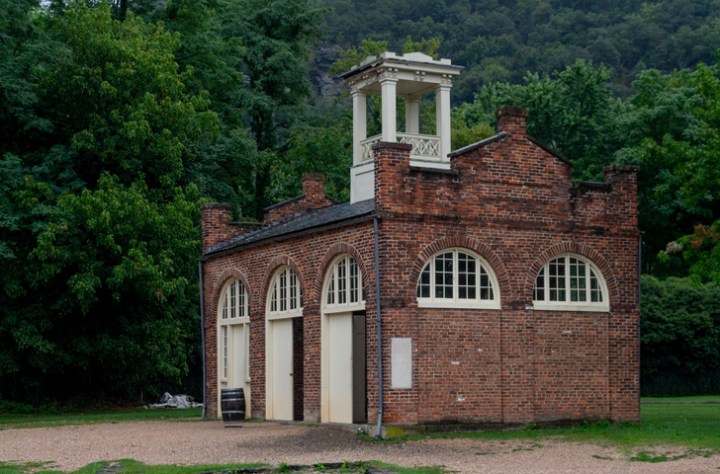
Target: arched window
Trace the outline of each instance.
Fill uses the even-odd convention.
[[[599,270],[593,263],[581,256],[570,254],[564,254],[551,259],[545,264],[537,275],[533,295],[534,309],[546,310],[608,311],[609,307],[606,284]]]
[[[299,282],[295,272],[291,267],[285,267],[276,273],[270,288],[269,297],[269,312],[268,317],[288,317],[301,316],[303,303],[301,290]]]
[[[421,273],[417,286],[417,299],[419,307],[447,307],[500,309],[500,300],[497,281],[493,272],[485,260],[472,252],[462,249],[448,249],[435,254],[427,263]]]
[[[324,306],[325,310],[329,310],[336,309],[346,311],[349,309],[360,309],[364,308],[364,301],[362,285],[362,276],[358,266],[354,259],[347,254],[336,259],[330,268],[326,278],[326,289],[324,299]]]
[[[243,382],[248,370],[246,358],[242,356],[246,353],[249,340],[249,332],[244,325],[249,324],[248,299],[248,294],[244,284],[238,279],[233,279],[226,284],[221,294],[218,323],[219,327],[218,342],[218,356],[221,381],[229,381],[234,384],[239,384]],[[243,368],[236,365],[242,364]],[[235,374],[245,374],[239,376]]]
[[[244,285],[239,279],[234,279],[228,283],[225,287],[222,300],[221,308],[221,320],[231,320],[248,316],[248,302],[247,293]]]

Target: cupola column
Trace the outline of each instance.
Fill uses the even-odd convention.
[[[419,125],[420,103],[419,97],[409,96],[404,96],[405,104],[405,132],[411,134],[419,134]]]
[[[358,90],[353,90],[352,93],[353,115],[353,165],[357,165],[361,163],[363,158],[363,152],[361,142],[367,138],[367,115],[366,94]]]
[[[436,132],[440,141],[440,155],[441,159],[445,159],[451,151],[451,107],[450,100],[451,80],[448,78],[436,87]]]
[[[385,142],[397,142],[397,128],[396,124],[397,120],[396,114],[397,92],[397,78],[391,77],[384,77],[380,79],[381,89],[382,115],[381,119],[382,123],[382,136],[381,140]]]

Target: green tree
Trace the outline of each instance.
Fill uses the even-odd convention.
[[[64,193],[30,256],[34,269],[36,290],[42,294],[46,317],[38,332],[35,344],[52,346],[55,362],[39,368],[38,357],[28,357],[33,369],[41,371],[47,380],[57,382],[61,379],[75,390],[93,390],[125,396],[137,395],[144,391],[157,394],[167,382],[178,382],[187,372],[198,322],[194,261],[186,256],[199,254],[199,196],[194,188],[176,189],[171,200],[156,204],[146,184],[138,182],[126,187],[116,178],[105,175],[99,179],[97,190],[85,190],[80,195]]]
[[[54,126],[53,134],[48,139],[55,143],[68,143],[74,152],[75,171],[91,187],[104,171],[117,175],[126,185],[142,178],[152,188],[173,186],[183,181],[184,168],[197,158],[189,150],[189,143],[213,136],[216,117],[208,108],[209,101],[202,95],[190,95],[185,92],[184,79],[190,73],[180,73],[173,54],[179,43],[178,37],[131,14],[123,21],[113,20],[107,5],[91,8],[81,1],[68,4],[65,14],[53,17],[50,28],[54,36],[67,47],[67,55],[61,57],[39,84],[42,104]]]
[[[698,224],[708,226],[720,218],[720,171],[716,164],[720,147],[720,73],[716,65],[700,65],[693,70],[680,70],[667,75],[651,70],[642,74],[634,86],[636,93],[631,99],[631,108],[624,122],[624,128],[631,130],[629,144],[617,153],[618,160],[639,165],[640,226],[646,233],[647,259],[646,270],[683,274],[686,270],[681,261],[669,254],[663,254],[660,268],[654,256],[671,242],[683,235],[690,235]],[[699,258],[696,251],[692,259]]]
[[[197,352],[197,289],[194,256],[199,253],[199,193],[189,182],[188,170],[196,161],[200,143],[216,139],[216,115],[209,110],[206,96],[188,93],[185,84],[192,71],[180,71],[173,57],[179,39],[159,26],[152,26],[129,12],[124,21],[114,20],[108,3],[89,6],[84,2],[70,2],[57,12],[22,10],[19,18],[32,26],[6,35],[16,40],[10,56],[15,63],[13,71],[28,71],[21,89],[2,89],[9,102],[22,105],[11,112],[29,120],[11,125],[0,156],[0,292],[0,397],[37,402],[48,396],[63,397],[86,393],[125,396],[158,391],[185,375]]]
[[[260,151],[283,151],[288,143],[288,132],[298,109],[311,92],[307,74],[306,62],[310,52],[309,46],[319,37],[319,23],[321,11],[312,0],[280,0],[269,3],[262,0],[239,0],[238,5],[244,14],[241,25],[242,52],[241,56],[249,90],[248,106],[251,130]],[[263,208],[270,204],[266,191],[270,183],[270,164],[268,160],[258,160],[255,171],[255,217],[261,217]]]
[[[720,287],[715,283],[699,285],[686,279],[672,277],[665,280],[660,280],[651,276],[643,276],[642,281],[641,326],[641,382],[643,395],[674,396],[717,393],[720,388],[720,311],[717,302],[720,297]]]
[[[485,86],[478,92],[472,105],[462,106],[464,116],[470,118],[468,125],[481,122],[494,123],[494,113],[501,106],[507,104],[519,105],[528,108],[528,134],[539,140],[562,156],[572,161],[575,178],[584,179],[601,179],[602,168],[613,161],[613,154],[620,146],[619,140],[618,121],[623,112],[623,105],[613,97],[609,87],[610,71],[604,67],[596,67],[580,59],[572,65],[545,77],[535,73],[526,76],[524,85],[501,83]]]

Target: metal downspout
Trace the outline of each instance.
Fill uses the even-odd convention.
[[[383,362],[382,339],[382,328],[380,288],[380,270],[379,247],[379,236],[378,215],[373,216],[374,228],[374,249],[375,271],[375,286],[376,308],[377,344],[378,372],[378,412],[375,439],[382,439],[383,400]]]
[[[205,350],[204,311],[204,285],[202,261],[198,260],[199,283],[200,293],[200,313],[201,335],[202,374],[202,382],[203,386],[202,393],[202,418],[205,419],[207,407],[206,402],[207,381],[206,380],[206,361]]]
[[[641,307],[642,285],[642,273],[643,251],[643,236],[644,232],[640,230],[638,240],[638,268],[637,275],[638,279],[637,296],[638,317],[637,336],[637,350],[638,370],[637,377],[640,378],[640,368],[642,360],[641,361],[642,351],[641,353],[642,319],[640,313]],[[639,408],[641,401],[641,389],[638,390],[637,401]],[[638,386],[640,386],[640,380],[638,380]]]

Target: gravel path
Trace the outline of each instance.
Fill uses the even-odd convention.
[[[415,441],[400,444],[363,442],[348,430],[335,427],[269,423],[247,423],[238,428],[224,428],[220,421],[190,422],[147,421],[45,428],[19,429],[0,431],[0,461],[52,461],[62,471],[72,471],[95,461],[130,458],[149,464],[201,464],[261,462],[276,465],[282,462],[290,464],[309,464],[345,461],[379,460],[403,466],[442,465],[451,471],[466,473],[714,473],[720,473],[720,455],[709,458],[699,457],[655,464],[628,461],[628,453],[611,448],[588,444],[544,442],[539,446],[530,441],[502,442],[464,439]],[[654,453],[663,453],[663,449],[653,448]]]

